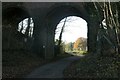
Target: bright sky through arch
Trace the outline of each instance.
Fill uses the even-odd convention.
[[[63,34],[62,35],[62,41],[67,42],[67,43],[70,42],[75,42],[77,38],[82,37],[87,38],[87,22],[83,19],[79,17],[74,16],[71,16],[67,17],[68,22],[66,22]],[[59,39],[60,32],[63,25],[63,20],[64,22],[65,18],[60,21],[60,22],[57,26],[55,33],[55,40],[58,39]]]

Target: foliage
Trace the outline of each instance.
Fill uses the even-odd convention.
[[[54,49],[55,51],[55,56],[57,56],[59,54],[63,54],[65,51],[65,44],[62,40],[61,43],[62,44],[58,45],[59,41],[57,38],[55,41]]]
[[[118,65],[117,60],[117,58],[113,57],[101,57],[100,55],[96,55],[95,53],[93,54],[87,54],[86,56],[82,57],[81,58],[81,59],[77,61],[72,63],[70,66],[65,69],[64,74],[65,77],[74,78],[118,78],[119,76],[118,74],[120,65]]]
[[[72,51],[73,51],[73,44],[75,43],[70,42],[66,44],[65,45],[65,51],[69,52]]]
[[[120,46],[120,37],[119,36],[120,32],[120,28],[119,15],[120,14],[119,3],[115,2],[117,3],[107,2],[102,2],[104,3],[97,2],[99,3],[94,3],[94,5],[98,14],[98,15],[100,19],[101,15],[99,15],[99,11],[102,10],[103,12],[103,19],[105,19],[106,27],[106,31],[108,35],[110,40],[112,41],[114,47],[115,45],[116,49],[116,50],[118,54],[118,50]]]
[[[86,50],[87,44],[87,39],[82,37],[81,37],[77,39],[74,44],[74,49],[78,50],[82,49],[80,50]]]
[[[87,54],[87,51],[79,51],[79,53],[83,55]]]
[[[72,77],[77,78],[119,78],[120,74],[119,76],[120,68],[119,59],[118,55],[115,54],[111,56],[104,56],[97,54],[93,53],[95,54],[90,54],[86,56],[81,58],[78,62],[74,62],[73,64],[66,68],[65,72],[63,73],[65,73],[65,77],[74,78]],[[101,25],[101,22],[104,18],[107,26],[105,27],[107,27],[106,31],[109,37],[110,40],[111,38],[111,41],[115,41],[113,43],[117,49],[117,47],[120,47],[120,41],[119,43],[120,39],[120,36],[119,38],[120,31],[120,27],[119,22],[120,24],[119,17],[120,12],[119,3],[104,2],[100,3],[102,2],[95,2],[91,3],[88,3],[86,7],[87,10],[90,15],[90,17],[96,21],[97,20]],[[76,44],[75,47],[76,49],[78,46],[78,44]],[[115,33],[114,35],[112,31],[115,31]],[[100,46],[103,47],[104,50],[104,47],[102,45]],[[109,54],[108,51],[107,54]],[[115,38],[112,37],[114,36]],[[79,40],[78,42],[80,42]],[[117,41],[117,45],[116,43]]]

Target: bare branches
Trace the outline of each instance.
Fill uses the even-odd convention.
[[[63,25],[60,33],[58,45],[60,45],[61,44],[62,34],[67,20],[67,17],[66,17]]]
[[[115,41],[119,44],[120,44],[119,39],[119,35],[118,37],[119,32],[119,28],[118,30],[119,25],[118,16],[118,12],[117,5],[115,3],[107,2],[100,3],[98,2],[99,5],[104,12],[104,18],[106,22],[107,28],[111,30],[115,31],[115,35],[112,33],[108,34],[108,35],[112,34],[112,35],[116,36],[116,40],[118,41]],[[97,11],[98,12],[98,8],[94,2],[94,5]],[[98,14],[99,14],[100,13],[98,13]]]

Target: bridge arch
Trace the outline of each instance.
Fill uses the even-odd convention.
[[[86,4],[81,2],[79,3],[60,3],[55,2],[51,3],[22,3],[18,5],[15,2],[14,5],[11,3],[4,3],[5,5],[3,7],[3,26],[10,23],[12,27],[15,26],[16,26],[13,30],[12,32],[13,34],[17,27],[19,22],[26,18],[32,17],[35,25],[34,27],[34,31],[33,38],[34,38],[33,43],[32,50],[36,52],[33,53],[37,53],[41,55],[40,56],[42,55],[42,57],[51,58],[54,56],[54,41],[55,31],[56,27],[60,20],[66,17],[71,16],[77,16],[83,18],[88,24],[88,51],[90,52],[94,51],[96,43],[95,45],[95,43],[97,35],[97,28],[99,25],[98,23],[94,23],[90,17],[90,15],[84,5]],[[92,32],[92,29],[96,29],[95,32]],[[7,14],[8,13],[10,14]],[[5,36],[5,33],[4,34]]]
[[[2,11],[3,16],[1,17],[3,17],[2,22],[3,22],[2,24],[3,38],[4,39],[6,40],[4,41],[3,42],[3,50],[9,49],[10,50],[14,50],[25,49],[25,47],[24,40],[22,40],[26,37],[25,36],[24,34],[19,33],[17,29],[18,29],[18,25],[20,21],[21,22],[23,19],[31,17],[30,16],[30,15],[27,10],[26,10],[24,6],[19,6],[21,5],[17,6],[15,5],[13,6],[12,4],[11,6],[7,7],[9,6],[3,6],[3,13]],[[14,46],[18,45],[20,46],[16,47]],[[6,37],[7,36],[9,37]]]
[[[86,34],[92,34],[92,31],[91,33],[90,28],[92,28],[90,24],[89,26],[90,23],[91,25],[90,20],[88,13],[84,10],[86,9],[82,8],[80,10],[80,7],[72,4],[67,5],[69,4],[65,5],[67,4],[61,4],[63,5],[58,5],[54,7],[52,7],[51,11],[49,11],[46,17],[46,22],[44,23],[47,23],[47,41],[46,39],[47,43],[46,42],[47,45],[54,44],[55,28],[56,30],[57,25],[63,18],[71,16],[75,16],[83,18],[88,24],[88,33]],[[47,50],[48,51],[52,50],[53,52],[51,53],[54,53],[54,49],[54,45],[50,46],[48,46],[50,47],[46,49],[46,52],[47,53],[48,53]],[[89,39],[93,39],[90,37],[92,35],[88,35],[88,43],[90,43]],[[90,45],[92,44],[88,44],[88,51],[90,49],[89,46]]]

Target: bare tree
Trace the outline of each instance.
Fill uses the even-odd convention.
[[[32,19],[28,18],[28,22],[26,23],[28,23],[25,34],[28,36],[30,27],[31,20]]]
[[[20,33],[22,33],[23,27],[23,22],[22,20],[21,25]]]
[[[61,45],[62,39],[62,35],[64,31],[64,28],[67,27],[66,24],[68,21],[69,23],[74,21],[78,19],[74,19],[71,17],[65,17],[64,20],[60,21],[59,25],[61,23],[63,23],[62,27],[57,27],[56,31],[56,35],[59,31],[60,33],[58,43],[58,45]]]
[[[67,16],[64,21],[64,23],[61,30],[59,38],[58,44],[60,47],[62,36],[62,34],[64,30],[67,19]]]
[[[107,30],[106,30],[108,34],[109,38],[113,39],[114,36],[114,40],[111,40],[114,45],[115,45],[117,53],[118,53],[118,48],[120,44],[119,39],[119,34],[120,34],[119,30],[120,24],[119,26],[118,13],[118,7],[117,9],[118,5],[115,3],[108,2],[106,3],[107,2],[100,3],[98,2],[99,5],[97,6],[96,7],[96,3],[94,3],[96,10],[99,11],[98,8],[98,6],[101,6],[99,7],[103,10],[104,14],[104,18],[106,22],[107,28]],[[98,14],[99,16],[99,13]],[[112,31],[114,32],[111,32]]]

